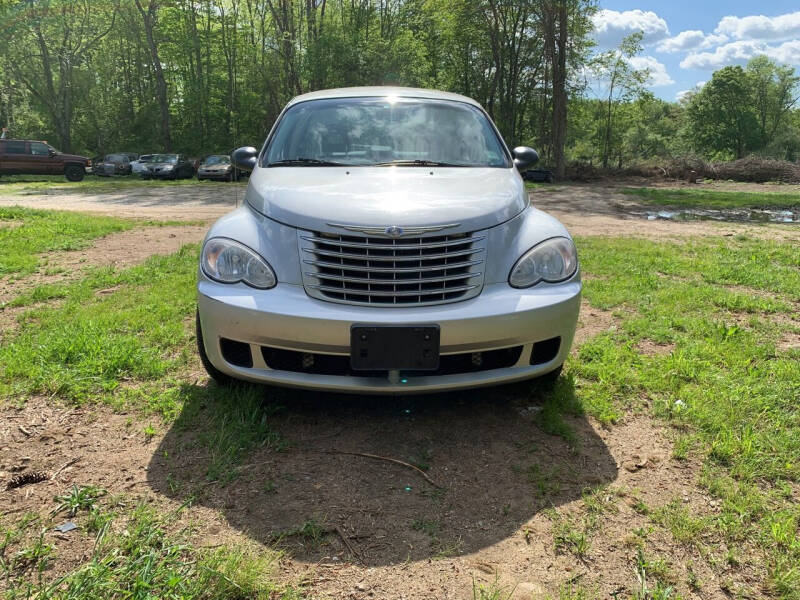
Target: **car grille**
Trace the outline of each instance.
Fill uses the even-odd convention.
[[[481,232],[419,237],[390,238],[332,234],[300,231],[299,237],[304,287],[311,297],[348,304],[391,306],[425,305],[459,301],[478,295],[483,285],[486,247],[485,234]]]

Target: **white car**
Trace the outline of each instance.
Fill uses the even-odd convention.
[[[142,155],[136,160],[131,162],[131,168],[133,174],[141,174],[147,171],[146,163],[151,161],[154,155]]]
[[[471,98],[430,90],[376,87],[319,91],[294,98],[280,115],[261,150],[240,147],[232,156],[235,167],[252,172],[242,206],[214,223],[204,240],[198,275],[197,341],[201,358],[209,374],[221,384],[234,379],[322,390],[374,393],[409,393],[477,387],[557,374],[569,353],[579,312],[581,283],[575,246],[563,224],[531,205],[520,173],[539,160],[535,151],[524,146],[509,150],[485,111]]]

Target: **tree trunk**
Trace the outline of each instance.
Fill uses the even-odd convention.
[[[147,41],[156,78],[156,95],[160,110],[161,122],[162,143],[165,151],[172,152],[169,107],[167,93],[167,87],[154,35],[154,27],[158,5],[156,0],[150,0],[146,11],[139,0],[134,0],[143,21]]]
[[[555,175],[557,179],[564,179],[566,170],[565,149],[567,122],[566,63],[568,30],[566,0],[557,0],[558,8],[558,37],[557,42],[553,45],[556,52],[553,58],[553,81],[552,149],[555,166]]]

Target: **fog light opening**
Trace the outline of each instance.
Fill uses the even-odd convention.
[[[249,344],[232,340],[225,338],[220,338],[220,347],[223,358],[229,363],[233,365],[245,368],[253,368],[253,361],[250,346]]]
[[[537,342],[533,345],[530,361],[531,365],[545,364],[553,360],[558,354],[561,342],[561,337],[555,337],[543,341]]]

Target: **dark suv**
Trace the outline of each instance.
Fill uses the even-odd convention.
[[[0,139],[0,175],[13,174],[63,174],[70,181],[80,181],[84,178],[86,167],[90,165],[90,160],[86,157],[62,153],[56,150],[45,142],[33,140]]]

